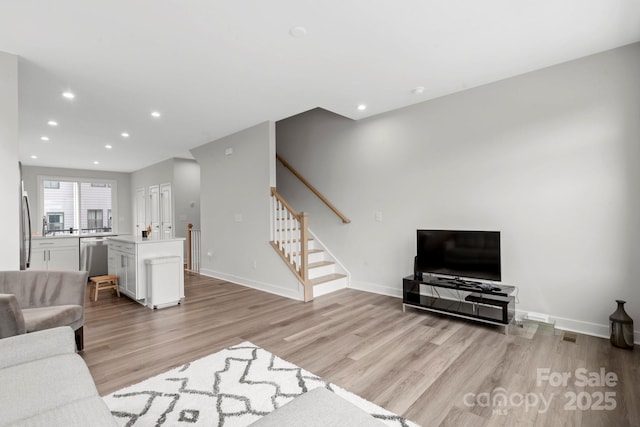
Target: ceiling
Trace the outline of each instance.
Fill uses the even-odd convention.
[[[0,0],[0,51],[19,55],[19,150],[22,163],[28,165],[130,172],[172,157],[191,157],[189,149],[267,120],[277,121],[318,106],[355,120],[613,48],[640,41],[640,2],[633,0],[266,0],[111,0],[107,2],[31,0]],[[72,101],[60,96],[67,89],[76,95]],[[149,116],[154,109],[161,113],[160,119]],[[357,109],[359,103],[368,105],[364,112]],[[420,93],[414,93],[417,86],[425,89]],[[57,127],[46,124],[55,119]]]

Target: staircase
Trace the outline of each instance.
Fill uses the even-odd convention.
[[[309,229],[310,236],[308,240],[309,251],[308,254],[308,278],[313,287],[313,297],[317,297],[323,295],[348,287],[348,273],[346,270],[317,238]]]
[[[271,192],[273,209],[272,214],[272,235],[271,244],[294,273],[304,288],[304,302],[310,301],[314,298],[347,287],[349,276],[346,270],[307,227],[307,213],[297,213],[272,187]]]

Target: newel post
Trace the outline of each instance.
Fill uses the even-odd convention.
[[[193,224],[188,222],[187,227],[186,250],[187,256],[186,265],[186,269],[191,270],[192,270],[192,252],[191,254],[192,248],[191,242],[192,236],[192,232]]]
[[[308,278],[308,214],[305,212],[300,212],[300,250],[301,254],[300,263],[300,274],[304,287],[304,298],[305,302],[309,301],[313,299],[313,293],[312,286]]]

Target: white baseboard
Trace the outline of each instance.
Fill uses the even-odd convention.
[[[246,278],[207,269],[201,269],[200,274],[218,279],[245,286],[270,293],[280,296],[300,301],[304,301],[302,286],[299,284],[296,290],[287,288],[279,287],[269,283],[261,282]]]
[[[555,326],[557,329],[579,333],[592,336],[604,338],[608,339],[610,336],[609,325],[597,324],[560,317],[549,314],[550,318],[556,321]],[[368,282],[355,281],[351,280],[348,288],[375,293],[398,298],[402,298],[402,289],[382,285]],[[634,344],[640,344],[640,331],[635,330],[634,333]],[[528,311],[524,311],[516,309],[516,318],[521,320]]]
[[[356,281],[351,280],[348,286],[348,288],[389,296],[400,298],[402,298],[402,289],[398,289],[395,287],[390,287],[368,282]]]

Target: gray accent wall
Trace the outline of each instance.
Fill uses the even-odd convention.
[[[416,229],[499,230],[502,234],[502,270],[504,283],[519,286],[517,309],[549,314],[561,328],[608,336],[608,316],[616,309],[615,299],[627,300],[627,312],[640,323],[640,121],[640,43],[627,46],[354,122],[318,108],[277,123],[277,151],[353,221],[345,225],[279,164],[277,175],[278,189],[296,209],[309,212],[311,228],[351,272],[353,287],[400,297],[402,277],[412,274]]]
[[[193,149],[191,153],[200,165],[201,193],[202,264],[201,273],[258,289],[296,299],[302,299],[302,290],[293,274],[271,246],[271,215],[270,188],[275,182],[275,125],[271,122],[266,122]]]
[[[20,239],[18,226],[19,222],[20,202],[20,184],[18,164],[19,158],[18,129],[18,57],[9,53],[0,52],[0,169],[2,173],[2,179],[0,179],[0,195],[2,195],[3,207],[0,211],[0,222],[3,228],[3,236],[0,243],[0,270],[18,270],[20,262]]]

